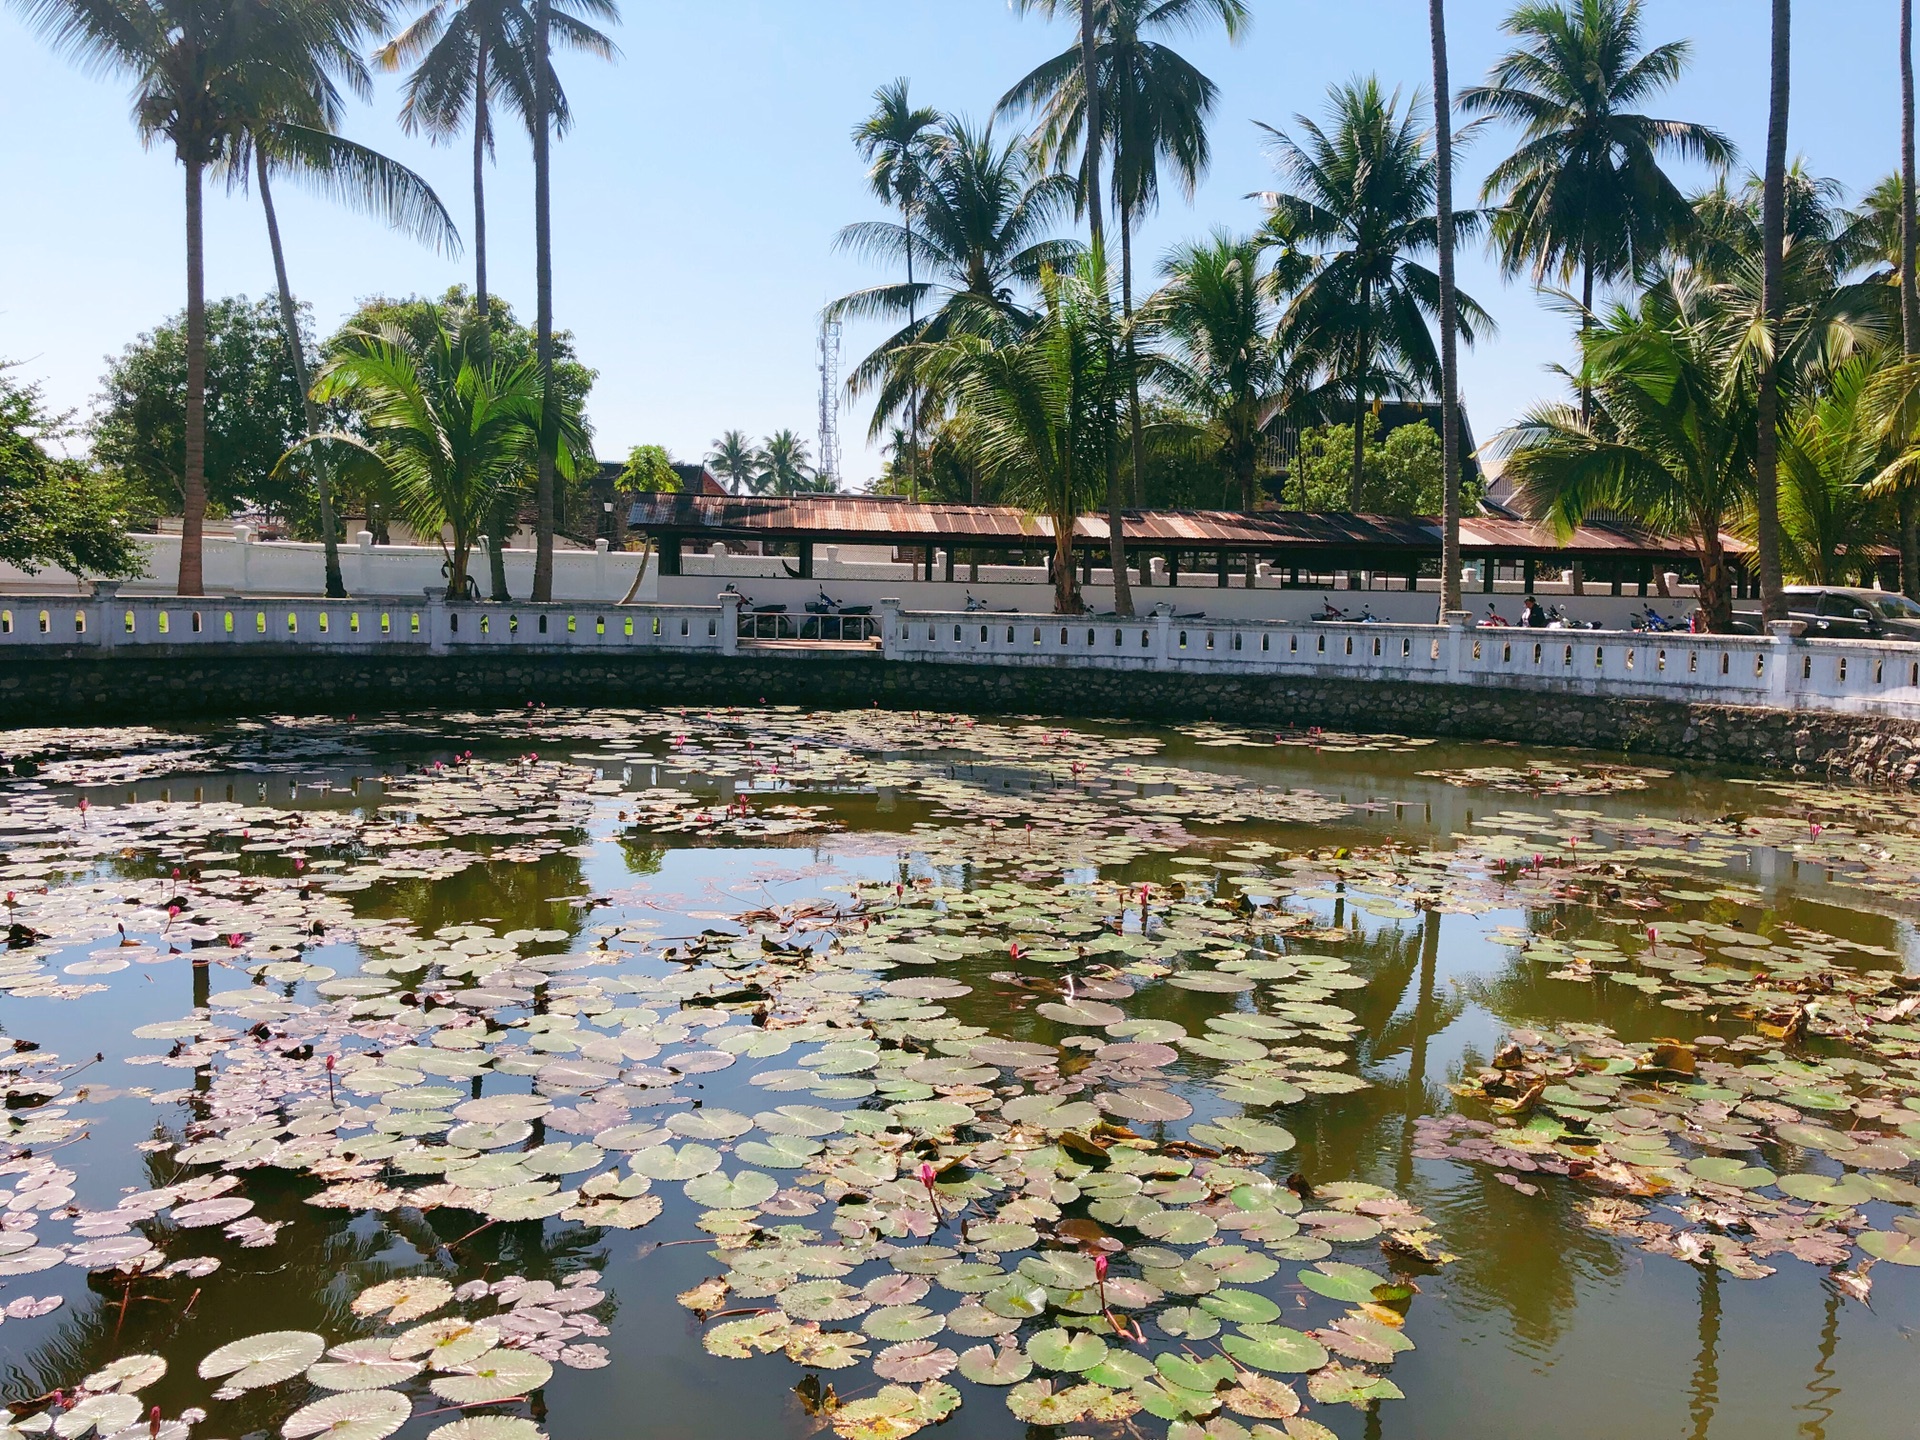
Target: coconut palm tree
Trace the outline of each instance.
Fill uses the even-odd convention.
[[[882,436],[919,385],[924,409],[942,403],[910,361],[909,346],[940,343],[963,331],[1013,333],[1032,320],[1025,300],[1048,268],[1070,268],[1082,252],[1074,241],[1052,237],[1051,230],[1073,201],[1073,182],[1066,177],[1042,175],[1025,141],[996,142],[991,125],[977,128],[950,117],[943,121],[924,177],[919,210],[921,228],[911,243],[926,263],[925,276],[910,284],[891,282],[852,293],[828,307],[832,319],[905,319],[906,325],[889,336],[855,368],[848,381],[849,393],[877,397],[869,436]],[[835,244],[886,265],[903,259],[909,240],[905,225],[873,220],[844,228]]]
[[[306,442],[351,447],[372,455],[386,469],[399,504],[422,533],[446,532],[450,600],[465,599],[470,555],[476,537],[483,533],[501,491],[521,488],[534,465],[545,394],[537,364],[494,358],[475,323],[455,332],[435,311],[432,330],[424,342],[397,325],[352,333],[344,350],[325,366],[314,384],[317,401],[351,405],[365,429],[367,439],[334,431]],[[563,405],[556,464],[567,478],[592,462],[591,442],[577,412]]]
[[[1913,56],[1913,0],[1901,0],[1899,32],[1902,108],[1898,268],[1903,356],[1910,361],[1920,354],[1920,277],[1915,276],[1920,247],[1920,220],[1916,216],[1915,91]],[[1920,597],[1920,505],[1913,494],[1903,492],[1898,501],[1899,540],[1902,590],[1910,597]]]
[[[764,453],[750,441],[744,432],[736,429],[724,432],[712,445],[707,458],[709,464],[720,474],[728,479],[735,494],[747,493],[753,476],[757,474],[764,464]]]
[[[1263,431],[1285,404],[1289,376],[1286,352],[1276,332],[1275,315],[1260,274],[1261,247],[1257,241],[1216,231],[1210,241],[1183,246],[1169,255],[1161,268],[1166,284],[1147,301],[1140,315],[1170,345],[1154,358],[1152,374],[1161,392],[1207,419],[1209,445],[1220,468],[1237,489],[1241,508],[1251,510],[1257,499],[1258,462]]]
[[[1877,369],[1873,360],[1862,356],[1841,368],[1821,391],[1804,397],[1788,415],[1780,436],[1780,519],[1784,567],[1804,582],[1820,585],[1852,584],[1864,567],[1863,557],[1885,531],[1889,508],[1865,490],[1881,468],[1882,437],[1860,402]]]
[[[445,252],[458,248],[458,233],[430,184],[406,166],[333,132],[341,109],[330,85],[318,84],[302,109],[249,118],[229,162],[231,179],[244,184],[249,153],[264,213],[275,274],[282,325],[287,336],[294,377],[302,397],[308,434],[322,429],[319,407],[311,396],[304,343],[291,290],[271,181],[277,171],[375,217]],[[316,458],[314,471],[324,554],[325,592],[330,599],[347,596],[338,555],[338,531],[326,466]],[[370,95],[371,87],[357,54],[315,57],[315,72],[324,82],[326,70],[338,64],[356,90]]]
[[[819,476],[812,466],[808,443],[789,427],[779,431],[766,439],[759,452],[760,468],[751,482],[754,494],[789,495],[812,492],[818,488]]]
[[[1462,607],[1460,534],[1461,516],[1457,347],[1458,325],[1453,208],[1453,165],[1452,104],[1444,0],[1429,0],[1429,21],[1434,77],[1434,95],[1438,285],[1438,318],[1441,331],[1442,501],[1441,615],[1459,611]]]
[[[1780,397],[1779,356],[1786,297],[1782,285],[1786,243],[1786,154],[1790,92],[1790,0],[1772,0],[1771,69],[1769,121],[1763,189],[1762,313],[1765,338],[1760,348],[1757,403],[1756,494],[1755,498],[1757,563],[1763,620],[1784,620],[1787,613],[1782,581],[1778,508],[1778,440]]]
[[[901,214],[906,278],[910,293],[915,283],[913,222],[941,117],[936,109],[911,105],[908,80],[904,77],[874,92],[875,112],[853,130],[853,141],[868,166],[868,184],[877,198],[896,207]],[[907,450],[910,492],[917,500],[920,423],[919,388],[909,373],[908,428],[910,444]],[[909,295],[909,327],[917,320],[917,304]]]
[[[187,371],[183,445],[183,525],[177,589],[182,596],[203,594],[202,534],[207,501],[205,481],[207,340],[203,219],[204,182],[209,171],[234,157],[249,118],[297,108],[325,76],[315,73],[315,59],[343,55],[378,13],[369,0],[44,0],[13,0],[32,28],[87,67],[132,77],[134,122],[147,143],[168,142],[184,171],[187,273],[186,344]]]
[[[561,396],[553,383],[554,339],[552,291],[551,140],[571,128],[571,112],[551,64],[554,43],[611,60],[619,54],[611,39],[581,16],[616,23],[620,15],[614,0],[531,0],[532,40],[532,110],[524,117],[531,128],[535,195],[536,355],[543,396],[537,462],[536,555],[531,599],[542,603],[552,599],[553,547],[556,514],[554,482],[563,426]]]
[[[411,67],[404,85],[400,121],[405,134],[425,133],[434,143],[446,143],[463,130],[471,127],[476,309],[484,327],[489,311],[484,167],[495,149],[494,108],[500,102],[524,119],[533,113],[530,16],[522,0],[435,0],[375,55],[377,65],[392,73]]]
[[[1167,168],[1189,201],[1212,158],[1207,123],[1219,97],[1216,85],[1170,46],[1149,37],[1194,28],[1217,18],[1233,42],[1243,37],[1251,19],[1243,0],[1109,0],[1103,5],[1083,5],[1083,21],[1093,19],[1095,38],[1090,68],[1084,42],[1040,66],[1013,87],[1001,101],[1001,110],[1035,108],[1041,113],[1037,137],[1046,156],[1066,165],[1077,150],[1082,187],[1100,187],[1097,159],[1101,137],[1113,146],[1112,192],[1121,231],[1122,315],[1130,322],[1133,314],[1133,234],[1141,218],[1157,205],[1162,169]],[[1143,434],[1137,375],[1130,385],[1130,424],[1134,503],[1143,503]],[[1094,118],[1106,133],[1086,147]],[[1130,336],[1129,359],[1137,358]]]
[[[1731,593],[1721,531],[1750,507],[1754,489],[1755,389],[1738,381],[1738,347],[1703,281],[1682,271],[1661,279],[1631,307],[1617,307],[1581,334],[1582,364],[1576,378],[1589,403],[1538,405],[1493,442],[1529,513],[1545,516],[1566,536],[1593,510],[1608,510],[1691,540],[1701,569],[1700,603],[1714,632],[1726,632],[1731,626]]]
[[[1056,613],[1075,614],[1085,610],[1075,570],[1073,545],[1078,517],[1099,503],[1105,487],[1105,459],[1112,445],[1117,398],[1126,384],[1119,323],[1100,257],[1092,253],[1071,273],[1048,273],[1042,281],[1043,309],[1020,337],[1000,341],[978,333],[962,333],[926,351],[926,368],[969,419],[969,440],[980,463],[994,473],[1012,499],[1049,519],[1054,533],[1053,573]]]
[[[1691,225],[1693,216],[1685,198],[1660,165],[1664,157],[1724,167],[1734,159],[1733,145],[1718,131],[1700,124],[1652,117],[1635,109],[1678,81],[1691,54],[1686,40],[1643,49],[1641,0],[1531,0],[1516,7],[1502,27],[1520,43],[1493,63],[1486,84],[1463,91],[1458,102],[1465,112],[1511,123],[1521,130],[1520,146],[1487,176],[1482,199],[1493,208],[1492,238],[1508,274],[1530,271],[1536,285],[1579,277],[1583,318],[1592,315],[1595,285],[1640,272]]]
[[[1440,277],[1414,257],[1437,248],[1437,166],[1421,126],[1418,97],[1403,110],[1398,92],[1390,96],[1370,77],[1331,89],[1327,127],[1296,115],[1301,142],[1268,125],[1282,171],[1297,189],[1260,196],[1273,214],[1268,226],[1273,243],[1319,249],[1318,262],[1282,317],[1287,346],[1298,358],[1319,365],[1323,377],[1317,400],[1328,409],[1343,402],[1352,413],[1354,434],[1349,504],[1358,508],[1363,480],[1364,417],[1371,400],[1402,394],[1434,393],[1442,387],[1441,359],[1427,321],[1439,310]],[[1459,337],[1471,345],[1479,331],[1493,329],[1491,317],[1469,296],[1456,292]],[[1476,210],[1453,214],[1456,233],[1476,234],[1482,217]]]

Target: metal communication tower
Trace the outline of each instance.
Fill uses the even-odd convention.
[[[839,424],[839,411],[842,327],[840,321],[823,317],[818,344],[820,381],[817,468],[822,479],[838,482],[842,472],[842,454]]]

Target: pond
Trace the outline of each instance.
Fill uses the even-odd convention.
[[[521,711],[253,722],[219,728],[0,732],[0,1077],[0,1375],[16,1435],[492,1440],[813,1435],[1286,1437],[1884,1436],[1910,1429],[1920,1254],[1920,984],[1911,963],[1920,897],[1920,801],[1784,773],[1689,775],[1637,759],[1407,739],[780,708],[595,712]]]

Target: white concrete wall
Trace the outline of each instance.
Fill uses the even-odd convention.
[[[264,596],[319,596],[325,593],[324,547],[316,543],[253,541],[243,525],[230,533],[203,537],[203,575],[207,593]],[[428,587],[444,587],[445,554],[438,546],[374,546],[363,531],[363,541],[339,547],[343,580],[351,595],[419,598]],[[555,549],[554,590],[555,599],[612,604],[625,597],[643,560],[642,553]],[[125,595],[169,595],[175,592],[181,538],[176,534],[134,536],[144,559],[145,576],[120,587]],[[64,571],[46,570],[32,576],[0,563],[0,593],[73,595],[86,592],[87,583]],[[520,598],[531,592],[534,554],[531,549],[509,549],[505,555],[509,592]],[[488,587],[488,561],[484,550],[475,549],[468,568],[484,596]],[[637,599],[651,600],[656,567],[650,560],[647,582]]]

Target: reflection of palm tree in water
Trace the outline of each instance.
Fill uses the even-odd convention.
[[[1722,1278],[1719,1266],[1709,1258],[1702,1269],[1699,1283],[1700,1289],[1698,1334],[1700,1347],[1693,1374],[1689,1404],[1689,1410],[1693,1426],[1688,1440],[1706,1440],[1717,1409],[1718,1397],[1718,1349],[1721,1313],[1720,1283]]]
[[[1834,1360],[1837,1352],[1838,1322],[1843,1301],[1839,1290],[1828,1284],[1826,1291],[1824,1317],[1813,1375],[1806,1386],[1810,1399],[1797,1408],[1809,1416],[1800,1423],[1799,1434],[1809,1440],[1825,1440],[1827,1423],[1833,1416],[1833,1402],[1841,1392],[1835,1380]]]

